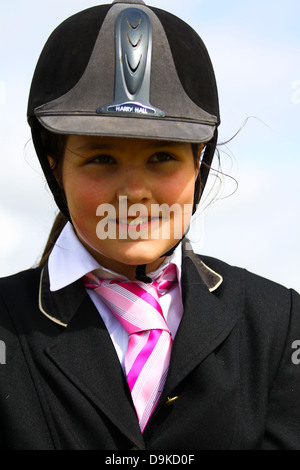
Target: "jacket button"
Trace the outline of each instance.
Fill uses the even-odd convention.
[[[176,397],[168,397],[165,403],[165,406],[169,406],[173,404],[175,404],[173,403],[179,399],[179,396],[174,396]]]

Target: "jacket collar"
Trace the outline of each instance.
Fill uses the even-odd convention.
[[[50,283],[48,270],[48,266],[45,265],[41,273],[39,289],[39,308],[43,315],[53,322],[66,328],[73,315],[85,297],[85,290],[80,280],[56,292],[50,292]]]
[[[183,262],[187,258],[191,260],[204,284],[205,284],[210,292],[214,292],[223,282],[223,277],[219,274],[206,265],[194,252],[192,247],[190,243],[187,239],[184,239],[182,246]]]

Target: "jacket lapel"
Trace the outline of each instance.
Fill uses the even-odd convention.
[[[180,382],[211,353],[222,343],[232,330],[238,319],[238,311],[235,311],[231,303],[227,305],[224,300],[220,300],[218,293],[223,281],[222,277],[209,268],[190,250],[183,252],[182,279],[182,285],[184,312],[182,320],[173,344],[171,361],[163,399],[165,399]]]
[[[45,351],[46,355],[91,402],[102,411],[119,430],[132,442],[139,448],[144,448],[145,444],[141,434],[135,412],[131,403],[130,392],[116,353],[109,335],[100,315],[87,295],[84,288],[80,282],[56,292],[50,292],[47,270],[45,269],[42,274],[42,279],[40,289],[40,309],[50,320],[64,327],[63,331]]]

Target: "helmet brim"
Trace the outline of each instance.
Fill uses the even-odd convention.
[[[37,116],[38,120],[42,126],[53,133],[71,135],[85,135],[115,137],[140,138],[144,139],[163,140],[194,143],[209,142],[212,138],[214,134],[216,126],[210,124],[191,122],[184,122],[177,120],[155,119],[155,120],[128,116],[127,118],[114,116]]]

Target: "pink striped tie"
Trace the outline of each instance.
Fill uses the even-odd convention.
[[[176,280],[176,266],[172,264],[167,267],[158,280],[150,284],[137,281],[122,281],[100,280],[92,272],[84,278],[84,286],[95,289],[105,303],[112,311],[129,335],[128,347],[125,357],[125,369],[128,383],[132,396],[133,401],[139,421],[141,431],[143,432],[150,417],[161,395],[165,382],[168,370],[171,352],[172,338],[161,309],[158,298],[169,290]]]

